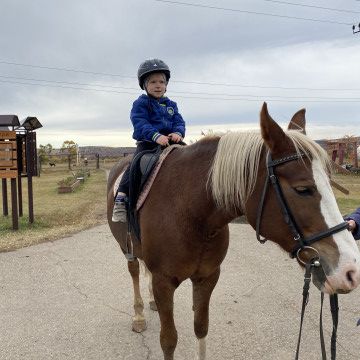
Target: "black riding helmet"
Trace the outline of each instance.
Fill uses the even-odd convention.
[[[159,59],[152,59],[144,61],[139,67],[138,72],[138,79],[141,89],[144,89],[144,81],[146,77],[153,73],[164,73],[166,78],[167,83],[168,82],[170,78],[170,70],[167,64],[161,60]]]

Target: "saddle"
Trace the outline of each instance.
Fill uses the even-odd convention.
[[[139,197],[149,177],[152,173],[157,163],[164,148],[160,144],[151,150],[146,150],[136,155],[133,159],[130,165],[129,182],[129,195],[126,203],[128,222],[128,231],[135,235],[136,240],[140,242],[140,229],[137,205]],[[179,145],[187,145],[180,141]]]
[[[126,204],[128,221],[128,232],[132,231],[139,242],[140,240],[140,229],[137,211],[136,210],[136,205],[140,194],[146,181],[151,173],[159,158],[161,153],[161,146],[159,145],[151,150],[146,150],[136,155],[133,159],[130,165],[129,182],[129,193]]]

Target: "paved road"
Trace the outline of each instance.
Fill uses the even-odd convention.
[[[148,330],[141,335],[130,331],[132,312],[132,290],[126,264],[107,227],[103,225],[60,240],[0,255],[0,359],[47,359],[96,359],[157,360],[162,359],[158,336],[159,324],[158,315],[146,307]],[[261,245],[256,242],[253,230],[246,224],[232,224],[230,249],[223,266],[220,281],[214,292],[211,305],[211,322],[208,340],[208,359],[252,359],[293,359],[297,338],[301,303],[302,275],[296,264],[272,244]],[[359,289],[351,294],[340,296],[340,316],[338,350],[338,359],[355,360],[360,358],[360,327],[356,328],[356,321],[360,316]],[[191,287],[189,282],[184,282],[177,291],[175,301],[175,313],[179,336],[176,359],[196,359],[196,342],[192,332]],[[305,322],[301,358],[309,360],[321,359],[318,336],[319,292],[312,286]],[[331,326],[327,302],[325,312],[326,342],[328,346]],[[146,283],[143,280],[144,298],[147,302]]]

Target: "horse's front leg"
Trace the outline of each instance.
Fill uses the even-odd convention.
[[[164,356],[164,360],[174,360],[174,353],[177,343],[178,335],[175,326],[173,312],[173,305],[174,291],[178,285],[174,284],[169,278],[159,274],[152,274],[153,278],[153,291],[155,300],[159,314],[161,326],[160,335],[160,343]]]
[[[141,296],[140,289],[140,282],[139,275],[140,271],[139,266],[139,261],[136,259],[132,261],[128,261],[128,269],[131,275],[133,283],[134,295],[134,304],[135,316],[133,317],[132,330],[136,332],[143,332],[146,328],[146,321],[143,313],[144,307],[143,300]]]
[[[206,360],[206,337],[208,333],[209,319],[209,305],[210,299],[212,292],[215,287],[220,275],[220,268],[217,268],[213,274],[206,278],[192,279],[193,289],[193,300],[194,322],[194,328],[195,334],[199,342],[198,360]]]
[[[152,280],[152,275],[151,273],[144,262],[142,262],[143,265],[145,269],[145,274],[148,280],[149,299],[149,305],[151,310],[156,311],[157,311],[157,308],[156,303],[154,299],[153,289]]]

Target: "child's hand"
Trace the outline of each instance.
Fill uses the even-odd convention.
[[[167,137],[163,135],[162,135],[156,139],[156,143],[157,143],[163,146],[169,146],[169,141],[168,137]]]
[[[351,231],[351,232],[355,230],[356,226],[356,222],[353,220],[351,219],[347,221],[349,226],[349,231]]]
[[[168,138],[172,141],[176,143],[180,142],[181,140],[182,142],[182,137],[179,135],[175,133],[172,133],[168,135]]]

